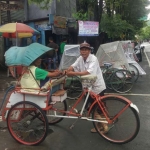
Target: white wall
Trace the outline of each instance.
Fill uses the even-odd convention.
[[[28,20],[32,20],[37,19],[44,18],[48,17],[47,14],[55,14],[56,6],[55,0],[53,0],[53,1],[50,8],[48,10],[44,9],[45,10],[40,9],[37,5],[33,4],[30,4],[28,8]]]
[[[61,1],[56,1],[56,7],[57,5],[56,10],[56,15],[61,16],[67,17],[70,18],[72,17],[72,13],[76,12],[76,0],[59,0]]]

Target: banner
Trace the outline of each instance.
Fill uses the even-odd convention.
[[[35,22],[35,28],[38,30],[51,30],[51,25],[47,24],[49,23],[48,19],[47,21],[41,21]]]
[[[78,21],[79,28],[79,32],[78,35],[81,36],[98,36],[99,32],[99,22],[89,21]]]
[[[54,16],[54,27],[61,28],[66,28],[66,21],[67,21],[65,17],[58,16]]]

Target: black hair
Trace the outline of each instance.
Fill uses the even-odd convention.
[[[67,41],[67,38],[65,37],[63,37],[62,41]]]
[[[49,37],[49,40],[53,41],[53,37]]]

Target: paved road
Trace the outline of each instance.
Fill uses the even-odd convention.
[[[71,131],[68,127],[75,121],[71,119],[66,119],[57,125],[50,127],[52,128],[54,132],[49,135],[48,136],[44,142],[37,146],[28,146],[22,145],[16,142],[11,136],[8,132],[5,122],[0,122],[0,150],[55,150],[89,150],[95,149],[100,150],[139,150],[143,149],[144,150],[148,150],[150,147],[149,137],[150,135],[150,81],[150,65],[149,61],[150,57],[150,52],[146,51],[146,56],[144,53],[143,60],[140,64],[145,71],[146,71],[147,75],[140,77],[131,92],[127,94],[125,94],[125,97],[129,98],[131,101],[137,105],[140,111],[140,116],[141,126],[140,131],[138,135],[132,142],[122,145],[118,145],[110,143],[103,139],[96,133],[90,133],[90,130],[93,126],[91,122],[83,121],[78,121],[75,126]]]

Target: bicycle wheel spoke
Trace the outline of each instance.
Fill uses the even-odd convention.
[[[111,85],[114,90],[115,91],[119,93],[124,93],[128,92],[132,89],[134,81],[132,74],[127,70],[119,69],[121,70],[116,71],[112,77],[111,78]]]
[[[38,106],[30,102],[20,102],[22,103],[18,103],[12,107],[8,114],[7,122],[9,131],[14,139],[18,141],[23,144],[30,145],[36,145],[42,142],[45,138],[46,137],[48,128],[47,119],[41,109],[42,108],[36,107]]]
[[[139,76],[139,71],[136,66],[132,65],[134,64],[129,64],[129,69],[132,75],[133,75],[134,81],[135,82],[138,80]]]
[[[46,111],[47,119],[48,119],[48,123],[51,125],[58,123],[64,119],[60,117],[48,116],[51,115],[55,115],[54,112],[55,114],[54,109],[58,109],[57,110],[56,114],[59,115],[64,116],[67,114],[63,111],[67,111],[67,104],[65,99],[63,102],[57,102],[53,105],[52,109]]]
[[[67,97],[70,99],[75,99],[79,97],[81,95],[82,91],[82,84],[79,77],[75,76],[71,77],[70,77],[65,81],[67,82],[65,88],[66,90],[67,88]]]
[[[116,70],[119,70],[115,68],[110,68],[106,70],[103,74],[106,85],[107,88],[111,90],[112,89],[111,82],[111,78],[113,74]]]

